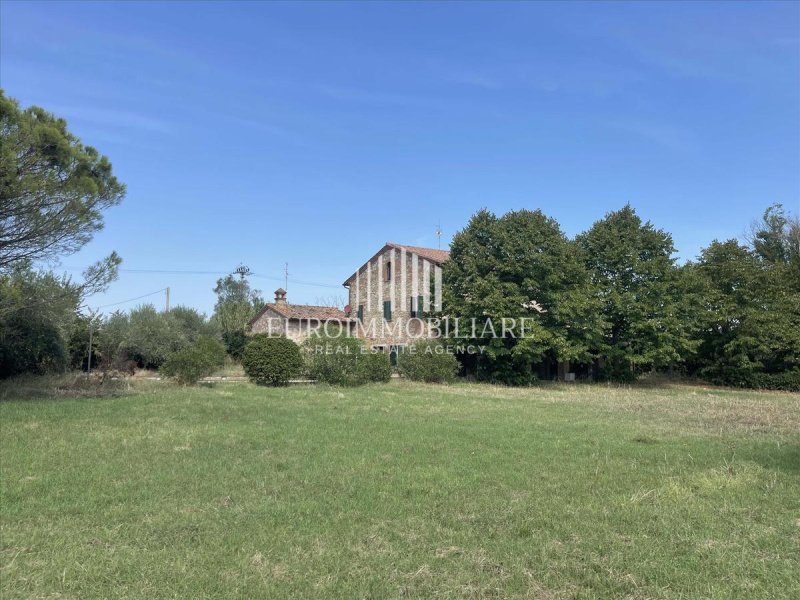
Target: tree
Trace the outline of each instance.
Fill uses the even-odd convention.
[[[193,308],[179,305],[172,308],[169,312],[171,318],[175,320],[180,329],[189,342],[193,343],[202,336],[211,337],[217,337],[217,333],[215,325],[208,320],[205,315]]]
[[[76,316],[76,311],[80,298],[80,289],[66,277],[58,277],[51,273],[34,271],[28,264],[20,264],[0,276],[0,377],[6,377],[26,372],[41,373],[64,370],[68,363],[68,342]]]
[[[245,332],[250,321],[264,304],[260,291],[251,289],[249,283],[245,278],[229,275],[218,280],[214,289],[217,299],[212,320],[215,326],[219,328],[224,343],[229,354],[236,358],[240,358],[246,342]]]
[[[0,89],[0,224],[0,270],[6,270],[20,261],[45,260],[75,252],[88,242],[103,225],[102,211],[119,203],[125,194],[125,187],[113,176],[110,161],[93,147],[83,145],[68,129],[65,121],[38,107],[20,108],[18,102],[8,97]]]
[[[118,258],[114,255],[84,271],[84,281],[74,281],[71,277],[34,269],[27,260],[0,272],[0,378],[25,372],[42,373],[61,370],[73,364],[79,367],[88,350],[88,340],[81,353],[79,348],[82,329],[88,331],[84,304],[86,296],[103,290],[116,275]]]
[[[127,331],[123,341],[122,348],[129,358],[135,360],[140,367],[157,369],[165,362],[169,355],[179,351],[190,345],[190,340],[182,328],[181,323],[168,312],[159,312],[150,304],[140,306],[130,312]]]
[[[592,357],[591,350],[599,341],[604,325],[599,317],[598,300],[582,260],[580,249],[565,236],[557,222],[538,211],[523,210],[509,213],[499,218],[487,210],[481,210],[472,217],[467,227],[453,238],[450,257],[443,269],[445,313],[448,317],[471,323],[472,318],[481,324],[477,329],[479,337],[473,341],[485,346],[485,352],[479,366],[479,376],[509,383],[523,383],[531,378],[531,364],[570,360],[589,361]],[[502,335],[503,319],[515,319],[515,324]],[[491,329],[485,329],[491,320]]]
[[[121,202],[125,187],[112,175],[110,162],[93,148],[84,145],[67,130],[66,122],[37,107],[22,110],[16,101],[7,97],[0,89],[0,333],[1,377],[27,371],[37,373],[62,370],[69,364],[82,364],[79,346],[86,323],[82,305],[86,297],[103,290],[116,278],[121,258],[115,253],[85,269],[80,284],[67,277],[33,269],[36,261],[49,260],[77,251],[102,227],[102,210]]]
[[[670,234],[656,228],[648,222],[644,224],[630,205],[610,213],[577,238],[594,284],[599,288],[602,300],[602,313],[609,326],[597,350],[607,363],[606,373],[614,379],[628,379],[634,376],[637,369],[649,367],[662,367],[679,362],[689,355],[697,345],[693,339],[686,305],[682,301],[680,272],[672,257],[675,249]]]
[[[703,250],[697,264],[688,266],[697,272],[702,288],[701,310],[704,323],[697,357],[691,367],[702,375],[716,382],[737,385],[749,385],[757,374],[779,374],[800,366],[800,288],[793,241],[793,221],[776,205],[766,210],[762,222],[754,226],[749,247],[732,240],[723,242],[715,241]]]
[[[121,358],[121,352],[129,327],[129,320],[127,314],[118,310],[105,317],[97,331],[96,339],[95,343],[99,354],[99,362],[95,364],[104,368],[110,368],[115,360]]]
[[[749,242],[754,252],[760,259],[773,264],[789,262],[792,251],[792,245],[789,236],[790,219],[781,204],[775,204],[768,207],[764,212],[760,221],[752,222]]]

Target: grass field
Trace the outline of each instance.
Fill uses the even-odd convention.
[[[305,386],[269,390],[235,382],[186,390],[150,382],[118,397],[8,400],[0,402],[1,499],[0,598],[397,598],[401,597],[656,598],[800,598],[800,396],[787,394],[725,391],[690,387],[624,389],[586,385],[515,389],[470,385],[442,387],[398,383],[350,390]]]

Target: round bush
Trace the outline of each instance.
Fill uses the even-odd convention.
[[[261,385],[285,385],[291,379],[301,373],[303,366],[303,360],[299,347],[292,341],[284,337],[271,337],[265,334],[258,334],[251,337],[244,349],[242,356],[242,365],[247,376],[255,383]]]
[[[406,347],[398,356],[398,371],[404,376],[412,380],[433,383],[448,383],[454,380],[459,368],[458,362],[455,356],[447,351],[441,343],[429,341],[424,341]]]

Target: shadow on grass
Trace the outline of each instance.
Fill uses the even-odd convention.
[[[800,475],[800,443],[782,443],[768,446],[759,446],[753,449],[748,453],[747,458],[757,463],[766,469],[782,471],[790,475]]]

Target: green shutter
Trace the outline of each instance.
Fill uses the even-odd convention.
[[[420,295],[418,298],[417,305],[417,309],[418,315],[420,315],[424,314],[424,296]]]
[[[391,321],[391,302],[389,301],[384,301],[383,312],[384,320],[389,321]]]
[[[359,305],[357,313],[357,317],[359,321],[359,322],[363,322],[364,313],[364,309],[363,305]]]

